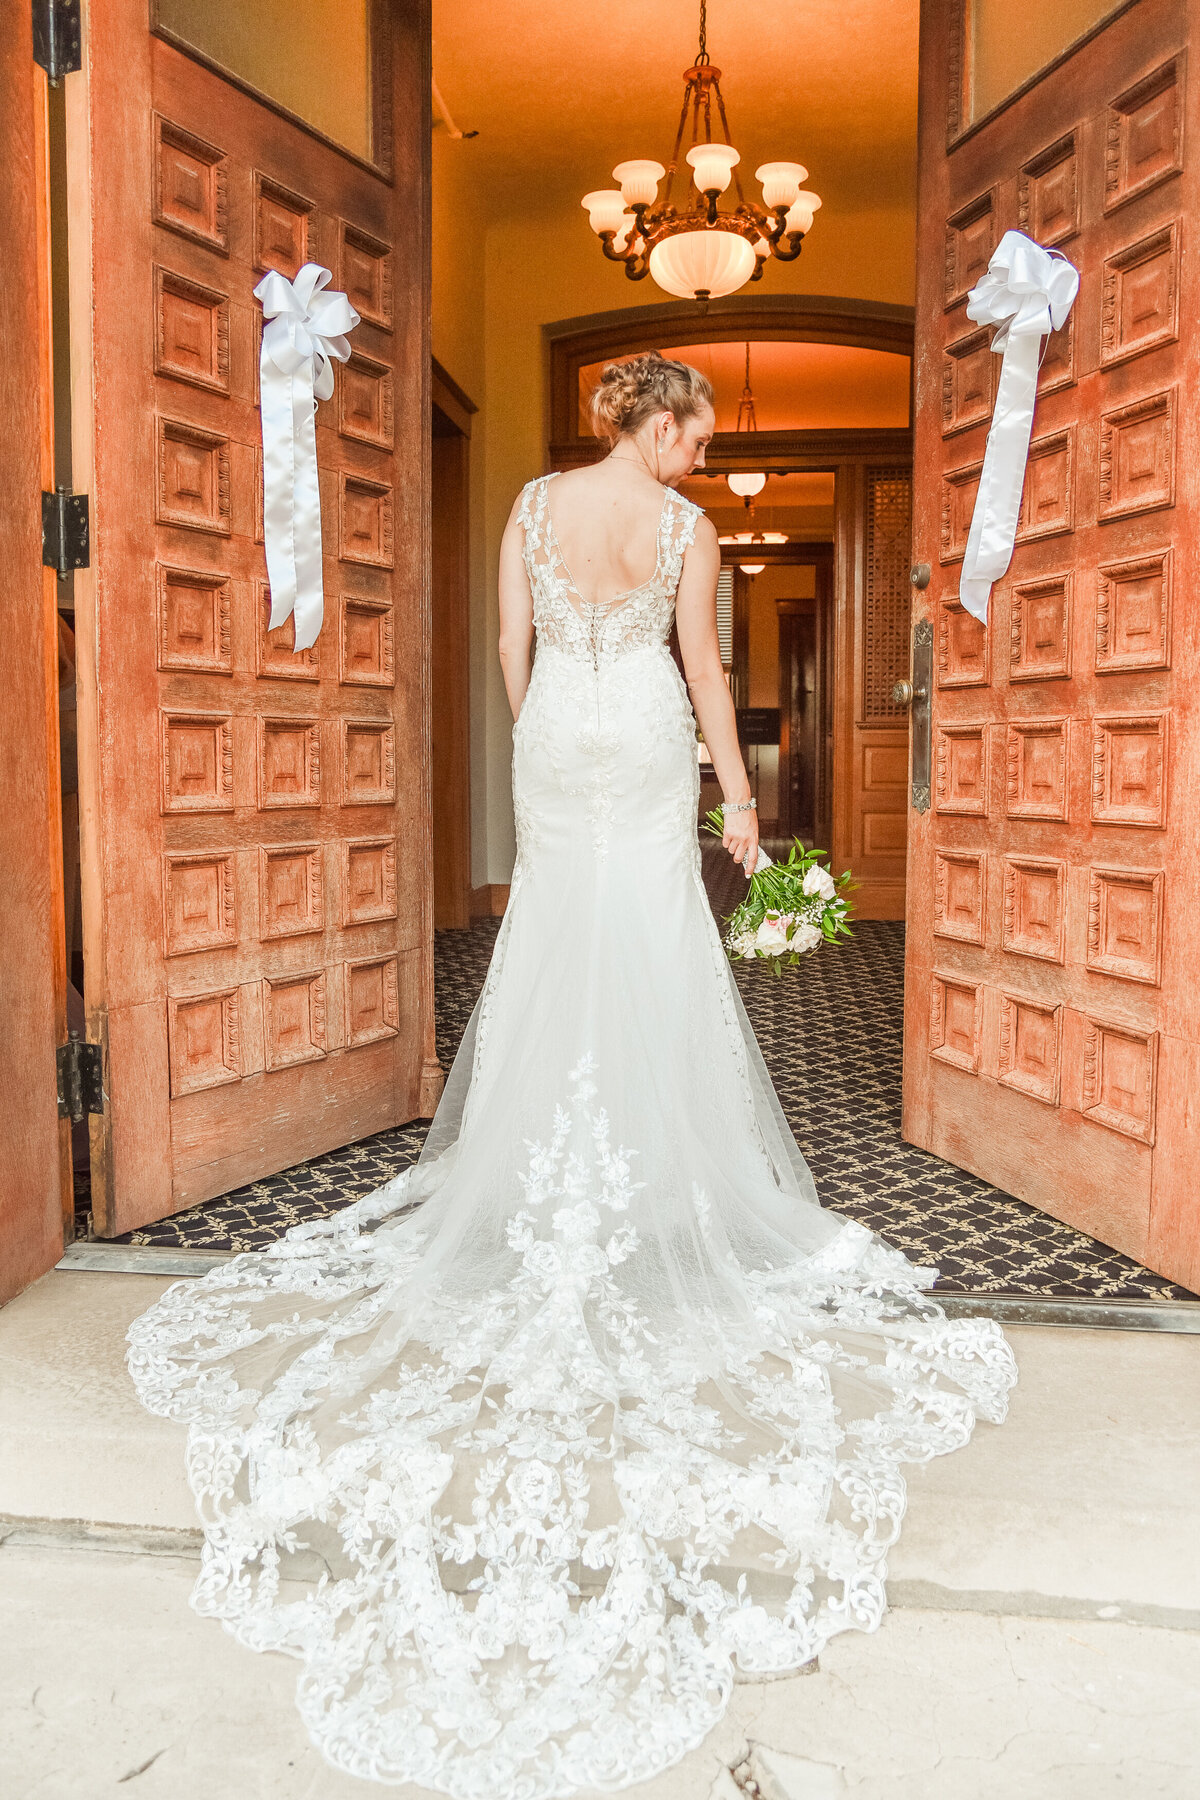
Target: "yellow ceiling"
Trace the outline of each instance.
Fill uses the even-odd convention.
[[[523,211],[543,213],[577,201],[587,189],[611,185],[610,170],[623,157],[669,158],[682,97],[682,73],[694,60],[699,5],[684,0],[433,0],[434,76],[457,127],[480,134],[460,151],[473,168],[489,221]],[[723,71],[722,87],[748,193],[759,197],[752,171],[765,159],[799,160],[826,205],[813,230],[835,229],[837,216],[912,204],[915,175],[918,0],[708,0],[708,37],[711,60]]]

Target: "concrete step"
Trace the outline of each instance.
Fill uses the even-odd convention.
[[[1043,1617],[1120,1618],[1190,1627],[1200,1615],[1200,1560],[1194,1555],[1194,1495],[1200,1491],[1200,1341],[1189,1336],[1016,1327],[1009,1333],[1022,1371],[1008,1424],[999,1429],[982,1425],[967,1450],[909,1471],[909,1512],[891,1563],[891,1604]],[[31,1543],[47,1530],[86,1548],[95,1525],[133,1533],[129,1547],[147,1549],[136,1534],[166,1532],[173,1554],[190,1554],[197,1543],[195,1513],[183,1471],[184,1428],[143,1411],[123,1367],[127,1325],[168,1285],[163,1277],[55,1270],[0,1312],[0,1509],[10,1541]]]
[[[754,1800],[751,1775],[763,1800],[823,1800],[844,1794],[856,1800],[1190,1800],[1200,1789],[1200,1636],[1117,1623],[1001,1619],[913,1610],[894,1612],[874,1636],[849,1633],[833,1641],[816,1676],[735,1687],[728,1712],[700,1748],[636,1792],[636,1800]],[[379,1790],[330,1768],[310,1743],[292,1703],[298,1666],[285,1656],[253,1655],[187,1605],[195,1569],[165,1556],[74,1555],[45,1549],[0,1549],[0,1757],[4,1794],[29,1800],[367,1800]],[[395,1800],[433,1800],[426,1790],[409,1786],[386,1789]]]

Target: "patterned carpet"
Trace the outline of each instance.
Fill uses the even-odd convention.
[[[904,925],[863,922],[849,944],[819,952],[780,981],[755,966],[738,968],[738,984],[783,1104],[826,1205],[870,1226],[916,1261],[939,1267],[943,1291],[1118,1300],[1188,1299],[1195,1297],[1130,1260],[930,1154],[903,1143],[899,1134]],[[243,1250],[261,1247],[302,1219],[323,1216],[374,1188],[416,1159],[427,1127],[418,1122],[371,1137],[135,1233],[120,1241],[142,1245]],[[468,930],[439,933],[436,952],[438,1054],[448,1067],[486,972],[497,924],[487,920]],[[729,866],[715,844],[705,858],[714,906],[728,911]]]

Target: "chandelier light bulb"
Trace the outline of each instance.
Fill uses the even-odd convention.
[[[686,160],[693,170],[693,179],[700,192],[706,194],[713,192],[722,193],[728,187],[734,166],[740,161],[740,154],[731,145],[720,143],[695,144],[687,153]]]
[[[788,233],[807,233],[811,228],[814,214],[822,204],[820,197],[811,191],[800,190],[793,199],[786,217],[784,229]]]
[[[755,260],[753,250],[745,238],[726,231],[694,230],[663,238],[650,251],[649,270],[657,284],[667,292],[689,299],[709,299],[732,293],[745,284],[754,270]]]
[[[613,178],[620,183],[622,197],[626,206],[640,204],[648,206],[653,204],[657,196],[658,185],[666,172],[664,166],[655,161],[643,159],[622,161],[612,170]]]
[[[580,204],[588,210],[590,227],[598,236],[607,231],[619,232],[624,222],[625,200],[620,190],[596,190],[584,196]]]
[[[761,493],[766,484],[767,475],[759,472],[734,472],[727,475],[727,483],[732,492],[740,498],[749,499]]]
[[[789,208],[796,198],[801,183],[808,174],[804,166],[797,163],[780,161],[763,164],[755,171],[755,178],[762,184],[764,205],[769,211],[780,207]]]

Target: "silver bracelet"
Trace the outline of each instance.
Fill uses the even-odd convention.
[[[751,797],[748,801],[736,803],[722,802],[721,809],[723,815],[751,810],[756,810],[757,805],[756,798]]]

